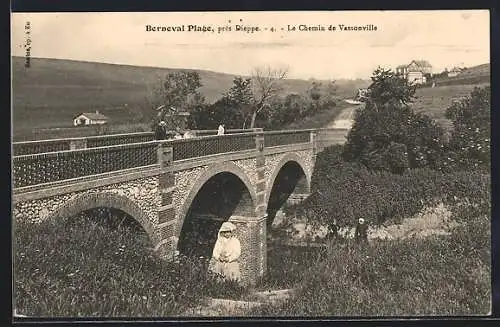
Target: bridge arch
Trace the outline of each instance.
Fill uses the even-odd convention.
[[[103,207],[108,208],[117,209],[122,211],[137,221],[147,234],[153,244],[157,244],[160,241],[154,232],[154,228],[152,223],[144,211],[131,199],[126,196],[110,192],[98,192],[86,194],[78,195],[56,209],[49,217],[54,218],[65,218],[74,216],[84,211]]]
[[[233,162],[223,162],[211,166],[198,177],[178,212],[178,227],[176,233],[178,250],[183,253],[191,252],[201,256],[211,255],[212,246],[216,240],[218,229],[223,221],[227,221],[232,215],[243,216],[255,216],[257,197],[254,186],[244,170]],[[203,249],[197,249],[196,242],[203,242]]]
[[[310,193],[311,177],[305,160],[297,154],[293,153],[286,153],[281,159],[275,167],[266,183],[266,188],[265,201],[268,218],[268,223],[270,224],[278,211],[291,194],[297,193],[303,195]],[[283,188],[283,177],[287,178],[290,177],[289,185],[284,185],[285,190],[280,190],[284,193],[285,199],[276,199],[280,192],[279,188]],[[287,176],[289,174],[292,176]]]

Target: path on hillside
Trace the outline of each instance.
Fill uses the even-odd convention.
[[[354,118],[354,114],[357,108],[358,108],[362,105],[351,105],[342,110],[339,115],[335,118],[335,120],[329,123],[326,127],[329,128],[348,128],[348,129],[352,127],[353,120]]]

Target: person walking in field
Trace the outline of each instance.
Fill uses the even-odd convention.
[[[328,230],[327,235],[328,239],[332,240],[337,238],[338,236],[338,234],[339,228],[335,219],[328,224]]]
[[[238,260],[241,254],[241,246],[239,240],[235,237],[234,232],[236,230],[236,226],[230,222],[224,222],[219,231],[219,235],[214,247],[210,265],[210,270],[215,273],[223,276],[223,278],[231,280],[240,281],[241,277],[240,269]]]
[[[367,243],[368,239],[367,237],[368,231],[368,227],[365,223],[365,221],[363,218],[359,218],[358,222],[356,226],[355,233],[355,238],[358,243],[363,243],[363,244]]]
[[[217,135],[224,135],[225,131],[225,126],[224,124],[220,124],[218,128],[218,132]]]

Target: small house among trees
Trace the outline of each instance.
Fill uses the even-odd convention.
[[[407,65],[401,65],[396,68],[396,73],[403,76],[410,82],[417,84],[426,84],[427,80],[426,76],[430,76],[432,73],[432,67],[428,61],[422,60],[413,60]]]
[[[82,113],[77,116],[73,119],[73,125],[75,126],[90,125],[99,125],[106,124],[108,121],[108,117],[102,114],[98,111],[96,109],[96,112],[86,113]]]

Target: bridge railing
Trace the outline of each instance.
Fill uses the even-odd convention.
[[[324,128],[317,130],[316,146],[318,151],[322,151],[326,147],[337,144],[345,144],[349,129],[343,128],[344,129],[336,128]]]
[[[255,140],[256,132],[247,133],[243,133],[228,134],[217,136],[206,136],[197,138],[173,140],[172,142],[173,152],[173,159],[174,161],[216,154],[248,150],[255,149],[256,145]]]
[[[94,136],[85,138],[86,140],[86,147],[89,148],[108,146],[124,144],[140,143],[154,141],[154,133],[150,132],[140,132],[138,133],[114,134],[108,135]]]
[[[54,139],[50,140],[31,141],[23,142],[13,142],[13,156],[24,155],[37,153],[41,153],[61,151],[70,150],[70,141],[67,139]]]
[[[341,138],[345,138],[346,130],[295,130],[291,131],[275,131],[265,132],[259,131],[234,133],[220,136],[204,136],[186,139],[159,141],[152,141],[79,149],[75,149],[13,156],[13,188],[19,188],[88,176],[154,165],[159,164],[160,168],[165,160],[163,154],[165,153],[162,149],[171,148],[171,160],[175,161],[198,158],[211,155],[253,150],[260,150],[262,136],[266,147],[273,147],[306,143],[317,144],[321,141],[341,143]]]
[[[311,135],[312,129],[308,129],[306,130],[298,130],[278,131],[274,131],[264,132],[264,141],[265,147],[270,147],[295,144],[307,143],[311,142]]]
[[[148,142],[73,150],[16,156],[13,157],[13,187],[18,188],[69,179],[146,166],[153,165],[158,163],[158,142]]]
[[[94,136],[75,138],[53,139],[33,141],[13,142],[13,155],[15,156],[39,153],[43,153],[78,149],[91,148],[124,144],[128,144],[154,141],[155,137],[153,132],[139,132],[135,133],[114,134],[106,135]],[[213,135],[217,135],[217,130],[193,130],[196,137],[202,136]],[[228,134],[248,133],[250,131],[262,131],[262,128],[250,130],[248,129],[230,129],[225,132]],[[173,138],[174,132],[169,132],[168,135]]]
[[[70,150],[99,147],[125,144],[146,142],[154,140],[154,134],[151,132],[139,132],[137,133],[113,134],[108,135],[94,136],[74,138],[54,139],[32,141],[16,142],[13,143],[13,152],[14,156],[41,153]]]

